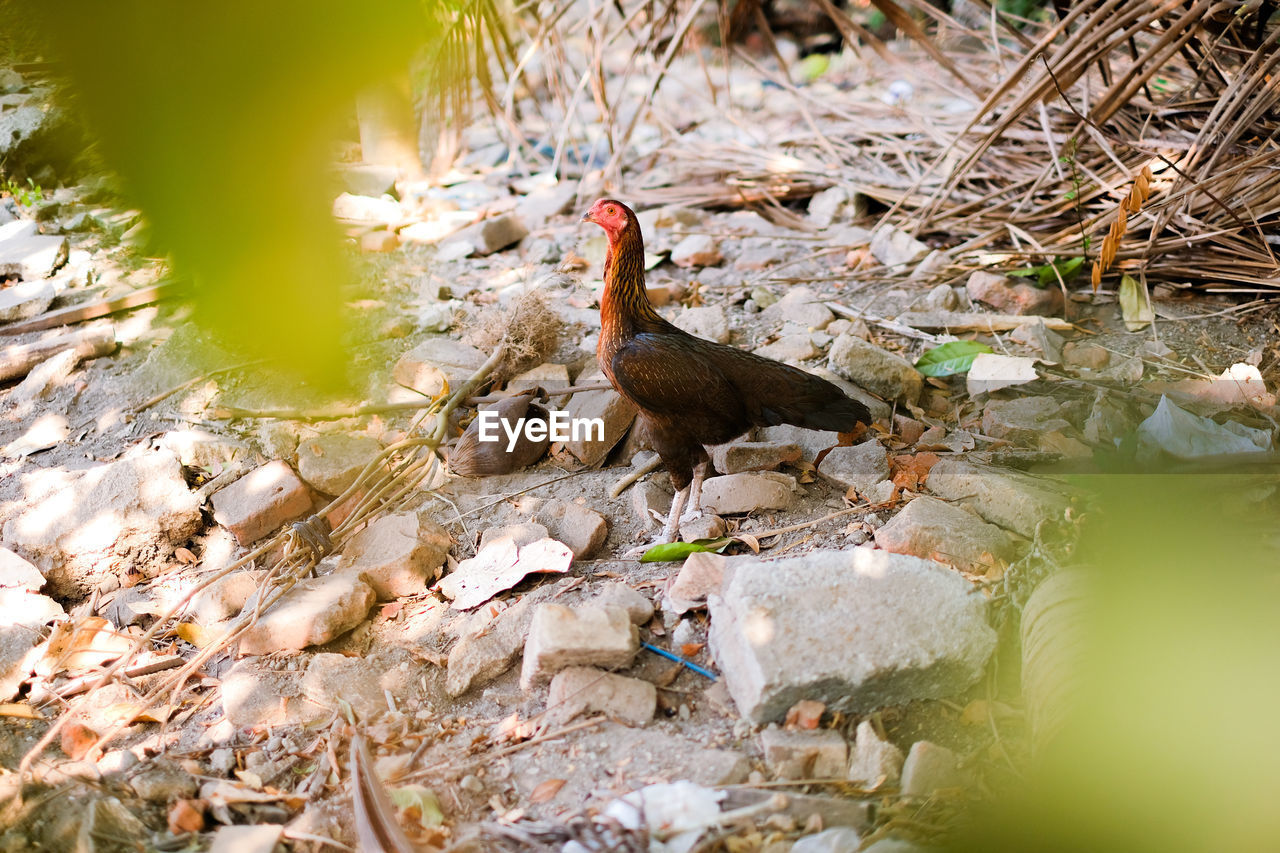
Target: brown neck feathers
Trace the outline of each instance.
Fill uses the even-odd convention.
[[[604,266],[604,281],[605,287],[601,302],[602,321],[607,324],[614,323],[632,324],[644,320],[662,320],[649,301],[645,286],[643,241],[638,222],[633,221],[609,243]]]

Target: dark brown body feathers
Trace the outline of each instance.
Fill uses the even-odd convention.
[[[615,389],[639,408],[639,421],[669,472],[674,486],[682,490],[691,480],[694,466],[708,458],[704,446],[728,442],[757,426],[790,424],[812,429],[845,432],[872,420],[867,409],[832,383],[804,371],[743,350],[698,338],[672,325],[654,311],[645,293],[643,269],[643,242],[634,213],[617,201],[599,201],[587,217],[603,226],[611,239],[605,266],[605,291],[601,302],[602,330],[597,352],[599,363]],[[621,209],[616,227],[593,216],[603,206],[604,210]]]

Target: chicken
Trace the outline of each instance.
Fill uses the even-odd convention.
[[[705,446],[729,442],[756,426],[790,424],[812,429],[845,432],[872,421],[868,409],[830,382],[799,369],[739,349],[695,337],[667,322],[652,307],[645,290],[643,241],[639,223],[632,209],[614,199],[598,200],[582,218],[603,228],[608,238],[601,308],[602,329],[597,350],[598,362],[614,388],[639,409],[637,420],[665,467],[677,492],[660,541],[674,542],[681,521],[700,515],[701,485],[711,465]],[[689,514],[681,514],[687,502]]]

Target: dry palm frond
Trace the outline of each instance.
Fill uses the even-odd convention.
[[[1116,217],[1102,243],[1099,258],[1093,265],[1091,274],[1092,284],[1095,292],[1100,285],[1102,276],[1114,262],[1120,242],[1127,229],[1128,215],[1139,213],[1150,194],[1150,185],[1154,177],[1149,165],[1144,167],[1134,182],[1131,190],[1120,202]]]

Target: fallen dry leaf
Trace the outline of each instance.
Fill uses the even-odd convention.
[[[174,552],[174,556],[181,564],[189,566],[194,565],[199,562],[197,558],[192,551],[184,547],[177,547]]]
[[[0,703],[0,716],[3,716],[28,719],[43,719],[43,716],[32,706],[21,703]]]
[[[681,645],[681,654],[685,657],[693,657],[700,653],[705,646],[705,643],[686,643]]]
[[[169,832],[174,835],[199,832],[205,828],[204,809],[203,803],[197,800],[180,799],[176,801],[170,809],[167,818]]]
[[[528,799],[530,803],[537,804],[549,801],[561,790],[566,783],[565,779],[554,778],[545,780],[536,786],[530,794]]]
[[[81,759],[98,740],[98,733],[82,723],[74,720],[69,722],[62,728],[60,744],[63,753],[75,760]]]
[[[891,458],[892,481],[898,489],[917,493],[925,483],[933,466],[939,461],[938,455],[927,450],[910,455],[902,455]]]

